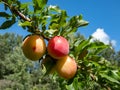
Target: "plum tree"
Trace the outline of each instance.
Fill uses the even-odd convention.
[[[102,51],[105,51],[109,46],[104,44],[104,43],[96,41],[95,42],[91,42],[92,37],[91,36],[87,39],[81,40],[81,37],[79,37],[75,38],[77,30],[80,30],[77,28],[88,25],[87,21],[83,19],[82,15],[70,16],[66,14],[68,13],[64,10],[62,10],[57,6],[49,5],[47,4],[48,0],[33,0],[29,3],[25,2],[25,3],[20,0],[0,0],[0,3],[5,11],[2,10],[0,13],[0,17],[4,18],[1,23],[0,28],[1,30],[6,29],[10,27],[18,21],[19,25],[30,33],[35,35],[28,36],[23,42],[22,47],[22,48],[24,55],[31,60],[39,60],[40,58],[48,60],[48,63],[44,63],[45,67],[43,71],[45,71],[45,75],[52,72],[57,71],[58,75],[66,79],[57,78],[56,81],[58,81],[60,86],[61,90],[70,90],[71,88],[74,90],[104,90],[119,90],[120,88],[120,68],[117,66],[115,66],[108,61],[103,57],[101,55]],[[47,39],[46,43],[48,42],[47,52],[45,52],[46,50],[46,45],[44,39]],[[38,84],[34,84],[34,85],[39,87]],[[0,43],[1,44],[5,45],[7,44]],[[27,84],[23,84],[25,85],[29,84],[25,82]],[[53,82],[56,79],[54,78]],[[10,47],[14,47],[14,44],[13,46]],[[72,56],[73,58],[69,57]]]

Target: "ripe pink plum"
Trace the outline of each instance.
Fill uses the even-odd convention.
[[[56,59],[60,59],[67,55],[68,55],[69,51],[69,42],[66,40],[67,39],[61,36],[56,36],[54,37],[49,40],[47,50],[48,50],[48,54],[52,57]]]

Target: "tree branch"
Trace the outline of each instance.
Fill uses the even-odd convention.
[[[7,0],[2,0],[2,1],[10,10],[10,11],[18,16],[22,19],[26,21],[32,22],[31,21],[31,19],[27,17],[22,13],[15,8],[14,6],[10,5],[5,1]],[[48,42],[49,40],[49,38],[45,37],[46,36],[42,34],[42,37],[46,39]],[[33,33],[41,33],[41,31],[39,30],[37,30]],[[29,32],[31,32],[30,30]],[[37,28],[36,27],[36,29],[37,29]]]
[[[14,8],[11,4],[11,6],[3,0],[2,2],[7,6],[8,6],[11,11],[12,12],[17,15],[21,18],[26,21],[30,21],[29,22],[31,21],[30,18],[26,17],[26,16],[16,9],[15,10],[15,6]]]
[[[26,21],[30,21],[29,22],[31,21],[30,18],[27,17],[19,11],[15,9],[13,9],[12,12],[16,14],[21,18]]]

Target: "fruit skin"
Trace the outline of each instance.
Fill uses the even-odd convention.
[[[69,51],[69,43],[64,37],[60,36],[56,36],[54,37],[49,40],[47,49],[50,56],[56,59],[60,59],[67,55],[68,55]]]
[[[37,35],[31,35],[27,37],[26,37],[22,44],[22,49],[25,56],[29,59],[35,61],[40,59],[45,53],[46,49],[46,45],[44,40],[41,36]]]
[[[56,70],[58,74],[62,77],[66,79],[70,79],[74,77],[76,73],[77,69],[77,64],[74,59],[69,56],[67,56],[57,61],[56,66]]]

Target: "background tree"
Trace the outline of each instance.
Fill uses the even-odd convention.
[[[120,65],[120,52],[119,50],[116,54],[115,59],[118,63],[117,63],[119,67]]]
[[[13,68],[9,68],[9,62],[12,62],[10,60],[6,60],[7,57],[5,56],[8,54],[13,53],[14,49],[19,45],[22,40],[22,37],[18,35],[6,33],[7,34],[1,35],[0,36],[0,43],[1,41],[0,46],[1,48],[0,49],[1,53],[0,51],[0,62],[1,60],[0,64],[0,68],[1,66],[0,71],[0,79],[1,79],[5,78],[2,76],[7,75],[8,75],[12,73],[13,73],[15,72],[11,69]],[[6,67],[7,64],[8,67]]]

